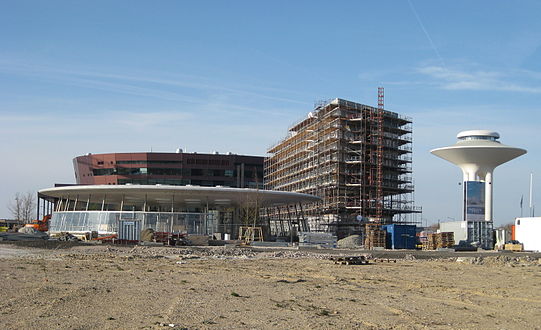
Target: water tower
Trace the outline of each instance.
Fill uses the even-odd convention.
[[[431,153],[460,167],[463,173],[463,198],[463,219],[468,224],[462,224],[474,236],[478,236],[474,233],[484,232],[483,236],[491,237],[490,232],[492,227],[493,215],[493,172],[496,167],[526,153],[524,149],[504,145],[498,141],[500,136],[497,132],[486,130],[470,130],[461,132],[457,135],[458,141],[453,145],[432,150]],[[478,237],[473,238],[468,233],[468,241],[484,241]],[[479,222],[488,222],[484,224]]]
[[[493,179],[493,172],[496,167],[526,153],[526,150],[501,144],[498,140],[500,136],[497,132],[486,130],[469,130],[461,132],[457,135],[458,140],[454,145],[446,147],[434,149],[431,153],[456,165],[462,169],[465,195],[465,202],[472,202],[474,205],[465,204],[464,220],[480,220],[480,215],[484,221],[493,221],[492,209]],[[479,208],[468,210],[468,206]],[[485,210],[482,214],[478,214],[480,209]],[[479,194],[484,190],[484,196]],[[484,200],[484,204],[479,202]],[[470,194],[468,197],[468,190]]]

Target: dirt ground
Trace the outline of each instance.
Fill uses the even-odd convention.
[[[513,254],[466,257],[451,257],[423,259],[407,254],[396,262],[373,262],[369,265],[339,265],[328,259],[329,254],[289,250],[254,250],[228,247],[192,248],[94,246],[58,246],[54,249],[32,248],[0,244],[0,272],[2,283],[0,290],[0,328],[5,329],[124,329],[147,328],[228,329],[347,329],[356,328],[379,329],[539,329],[541,325],[541,264],[537,256]],[[365,252],[352,250],[352,256]]]

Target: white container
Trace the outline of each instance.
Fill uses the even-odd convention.
[[[516,240],[523,244],[524,250],[531,251],[541,251],[541,217],[526,217],[522,218],[516,218],[515,223],[515,240]]]

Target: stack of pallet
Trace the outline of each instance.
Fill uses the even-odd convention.
[[[422,250],[434,250],[440,248],[452,248],[454,245],[454,232],[442,232],[440,233],[429,233],[427,236],[427,240],[422,242]]]
[[[426,240],[421,241],[422,245],[422,250],[434,250],[436,249],[435,244],[436,239],[435,238],[436,233],[428,233],[426,236]]]
[[[442,249],[443,248],[451,248],[455,245],[454,238],[454,233],[452,232],[441,232],[441,240],[440,240]]]
[[[386,246],[386,231],[378,228],[371,228],[369,229],[367,228],[365,240],[365,249],[381,248],[385,248]]]

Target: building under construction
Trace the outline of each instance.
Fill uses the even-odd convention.
[[[268,150],[269,156],[265,161],[265,184],[267,189],[307,193],[321,197],[323,202],[306,205],[304,211],[311,231],[333,231],[340,237],[359,232],[366,225],[380,225],[394,223],[415,223],[413,213],[420,213],[420,208],[414,206],[411,161],[412,130],[411,119],[383,109],[383,88],[378,89],[378,108],[336,98],[331,101],[318,104],[308,116],[290,128],[288,136]]]

